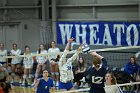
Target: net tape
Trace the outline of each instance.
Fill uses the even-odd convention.
[[[27,55],[23,55],[9,56],[5,56],[2,58],[15,58],[24,57],[33,56],[31,57],[38,56],[43,56],[56,55],[61,55],[65,53],[68,54],[72,54],[76,52],[78,50],[72,50],[74,51],[62,52],[53,53],[39,54],[35,54]],[[122,50],[129,49],[133,49],[140,48],[140,46],[129,46],[125,47],[122,47],[110,48],[96,49],[90,50],[88,53],[95,51],[97,52],[110,51]],[[82,53],[82,52],[81,51],[81,53]]]

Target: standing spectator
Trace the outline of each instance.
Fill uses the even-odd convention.
[[[65,52],[69,52],[69,48],[72,41],[73,43],[73,38],[72,38],[70,39],[69,39],[64,51],[64,52],[60,59],[58,64],[59,66],[60,76],[59,89],[63,91],[72,89],[73,87],[72,81],[74,78],[72,68],[72,63],[77,59],[80,52],[81,52],[82,48],[80,46],[74,55],[68,59],[66,59],[67,53]]]
[[[36,70],[35,77],[33,85],[34,85],[41,71],[45,70],[46,69],[46,65],[47,57],[45,56],[37,56],[36,58],[37,62],[37,66]],[[40,43],[39,48],[37,52],[37,54],[47,54],[47,50],[44,49],[44,45],[42,43],[41,45]]]
[[[28,84],[30,84],[32,76],[31,72],[32,74],[33,61],[33,57],[31,56],[32,54],[30,50],[30,47],[29,46],[25,46],[25,50],[24,54],[25,56],[23,60],[24,68],[24,72],[22,85],[25,85],[25,80],[29,81],[28,82]]]
[[[75,83],[79,83],[80,80],[81,79],[82,79],[85,73],[87,66],[87,65],[83,57],[80,57],[78,61],[78,64],[75,69],[76,69],[74,76],[74,81]],[[81,84],[77,84],[79,85]]]
[[[13,83],[15,75],[16,70],[19,75],[21,73],[20,68],[21,70],[21,58],[12,58],[11,62],[12,74],[11,73],[12,77],[11,83]],[[13,49],[11,51],[11,56],[13,56],[17,57],[21,54],[21,50],[19,49],[17,49],[17,45],[15,42],[13,45]],[[21,79],[20,77],[20,82],[18,83],[21,83]]]
[[[35,87],[36,93],[50,93],[50,87],[53,91],[55,88],[53,83],[53,79],[49,77],[48,76],[48,71],[47,70],[43,70],[43,77],[37,80]]]
[[[106,59],[102,56],[96,53],[97,52],[93,52],[90,54],[94,56],[93,65],[94,66],[90,68],[86,74],[87,74],[85,78],[86,78],[86,81],[90,81],[91,84],[90,93],[105,93],[104,86],[104,81],[105,75],[107,71],[106,69],[107,65],[107,63]]]
[[[49,55],[50,67],[51,74],[52,78],[57,82],[55,82],[56,86],[58,86],[59,78],[59,73],[57,59],[56,61],[57,56],[60,56],[55,53],[61,52],[60,51],[60,49],[56,47],[56,43],[57,42],[53,41],[51,43],[51,48],[48,49],[48,53],[52,53],[53,54]]]
[[[6,58],[2,58],[6,56],[7,56],[7,51],[8,50],[4,49],[4,44],[2,43],[0,43],[0,63],[4,65],[5,68],[8,60]]]
[[[117,83],[115,76],[111,73],[108,72],[105,76],[105,92],[108,93],[121,93],[120,88],[116,86],[110,87],[107,86],[116,85]]]

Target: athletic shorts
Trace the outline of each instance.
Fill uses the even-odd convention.
[[[59,87],[58,85],[59,89],[63,89],[70,90],[73,86],[72,81],[70,81],[66,83],[60,82],[59,83]]]
[[[2,65],[8,62],[0,62]]]
[[[104,88],[90,88],[90,92],[88,93],[105,93],[105,92]]]
[[[29,69],[33,67],[33,65],[25,65],[24,63],[24,68],[27,69]]]

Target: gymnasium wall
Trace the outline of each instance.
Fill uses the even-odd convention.
[[[19,47],[23,49],[25,45],[27,45],[31,46],[33,51],[37,49],[39,44],[42,43],[46,43],[47,45],[49,44],[51,40],[56,40],[56,32],[55,34],[56,28],[56,21],[108,21],[138,21],[140,18],[140,4],[139,0],[0,0],[0,42],[6,43],[5,44],[7,49],[11,48],[10,44],[14,43],[14,42],[18,43]],[[13,27],[15,27],[13,32],[16,28],[15,36],[13,33],[11,39],[11,34],[6,34],[11,29],[13,29]],[[42,25],[42,23],[48,25],[46,26]],[[42,35],[40,32],[46,33]],[[6,30],[5,30],[8,26],[8,30],[6,29]],[[5,34],[5,31],[7,30],[7,31]],[[64,47],[59,47],[62,48]]]

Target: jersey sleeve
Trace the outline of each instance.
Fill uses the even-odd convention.
[[[79,51],[77,51],[74,55],[67,60],[67,63],[71,63],[75,61],[78,57],[79,53]]]
[[[65,53],[69,51],[68,50],[64,50],[64,52],[61,57],[58,64],[59,64],[60,68],[62,65],[64,60],[65,62],[66,60],[67,53]]]
[[[104,58],[100,59],[102,60],[102,66],[105,68],[107,68],[107,63],[108,63],[106,59]]]

